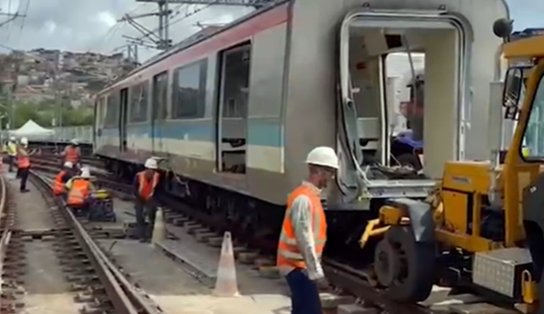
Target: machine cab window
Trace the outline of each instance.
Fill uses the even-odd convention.
[[[527,161],[544,161],[544,77],[541,77],[538,83],[533,102],[531,107],[527,124],[524,134],[521,152],[523,157]],[[523,100],[523,86],[521,87],[519,97]]]

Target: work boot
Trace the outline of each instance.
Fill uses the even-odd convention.
[[[27,193],[31,191],[28,189],[21,189],[20,192],[23,193]]]

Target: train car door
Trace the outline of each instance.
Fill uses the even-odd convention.
[[[163,143],[164,134],[163,130],[164,126],[163,123],[167,116],[167,99],[168,77],[168,72],[164,71],[153,78],[152,97],[152,116],[151,123],[152,145],[152,149],[153,153],[161,153],[165,152],[164,141]]]
[[[103,97],[99,97],[95,99],[94,112],[94,123],[93,127],[92,136],[93,150],[95,150],[100,145],[99,140],[102,134],[103,120],[104,115],[103,114],[105,108],[104,107],[104,99]]]
[[[127,119],[128,97],[128,88],[123,88],[125,89],[120,90],[120,99],[119,122],[119,144],[120,152],[125,152],[127,148]]]
[[[247,152],[247,118],[249,95],[251,44],[248,42],[223,51],[220,56],[220,63],[221,67],[220,78],[220,89],[219,100],[216,112],[217,116],[217,132],[216,136],[217,154],[216,158],[218,171],[223,172],[239,174],[246,174]]]

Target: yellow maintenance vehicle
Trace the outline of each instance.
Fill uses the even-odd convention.
[[[430,294],[433,285],[446,285],[484,296],[493,303],[498,303],[530,313],[544,313],[544,309],[538,311],[538,299],[544,299],[544,283],[541,279],[544,260],[544,176],[543,171],[544,167],[544,36],[540,36],[509,41],[512,28],[510,21],[500,20],[493,27],[495,34],[503,38],[504,42],[498,54],[508,61],[509,65],[502,88],[502,110],[498,104],[499,112],[498,117],[513,120],[514,129],[505,157],[500,161],[499,147],[488,161],[452,161],[445,164],[443,176],[434,193],[425,200],[405,199],[393,199],[380,209],[379,217],[369,223],[361,239],[362,247],[370,239],[378,240],[374,258],[374,272],[378,282],[392,299],[404,302],[417,302],[425,300]]]

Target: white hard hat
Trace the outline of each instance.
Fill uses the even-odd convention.
[[[64,163],[64,167],[69,168],[73,168],[73,163],[71,161],[67,161]]]
[[[26,137],[22,137],[24,138],[21,138],[21,144],[24,145],[28,145],[28,139]]]
[[[15,141],[16,140],[15,136],[11,136],[10,139],[10,141]]]
[[[313,149],[307,156],[306,163],[319,166],[323,166],[332,168],[337,169],[339,168],[338,158],[335,152],[332,148],[324,146],[320,146]]]
[[[78,145],[79,143],[77,139],[73,139],[69,142],[74,145]]]
[[[145,164],[145,168],[150,169],[157,169],[158,167],[157,161],[154,159],[152,158],[150,158],[146,160]]]
[[[85,167],[81,169],[81,177],[85,179],[90,179],[91,177],[90,169],[86,167]]]

